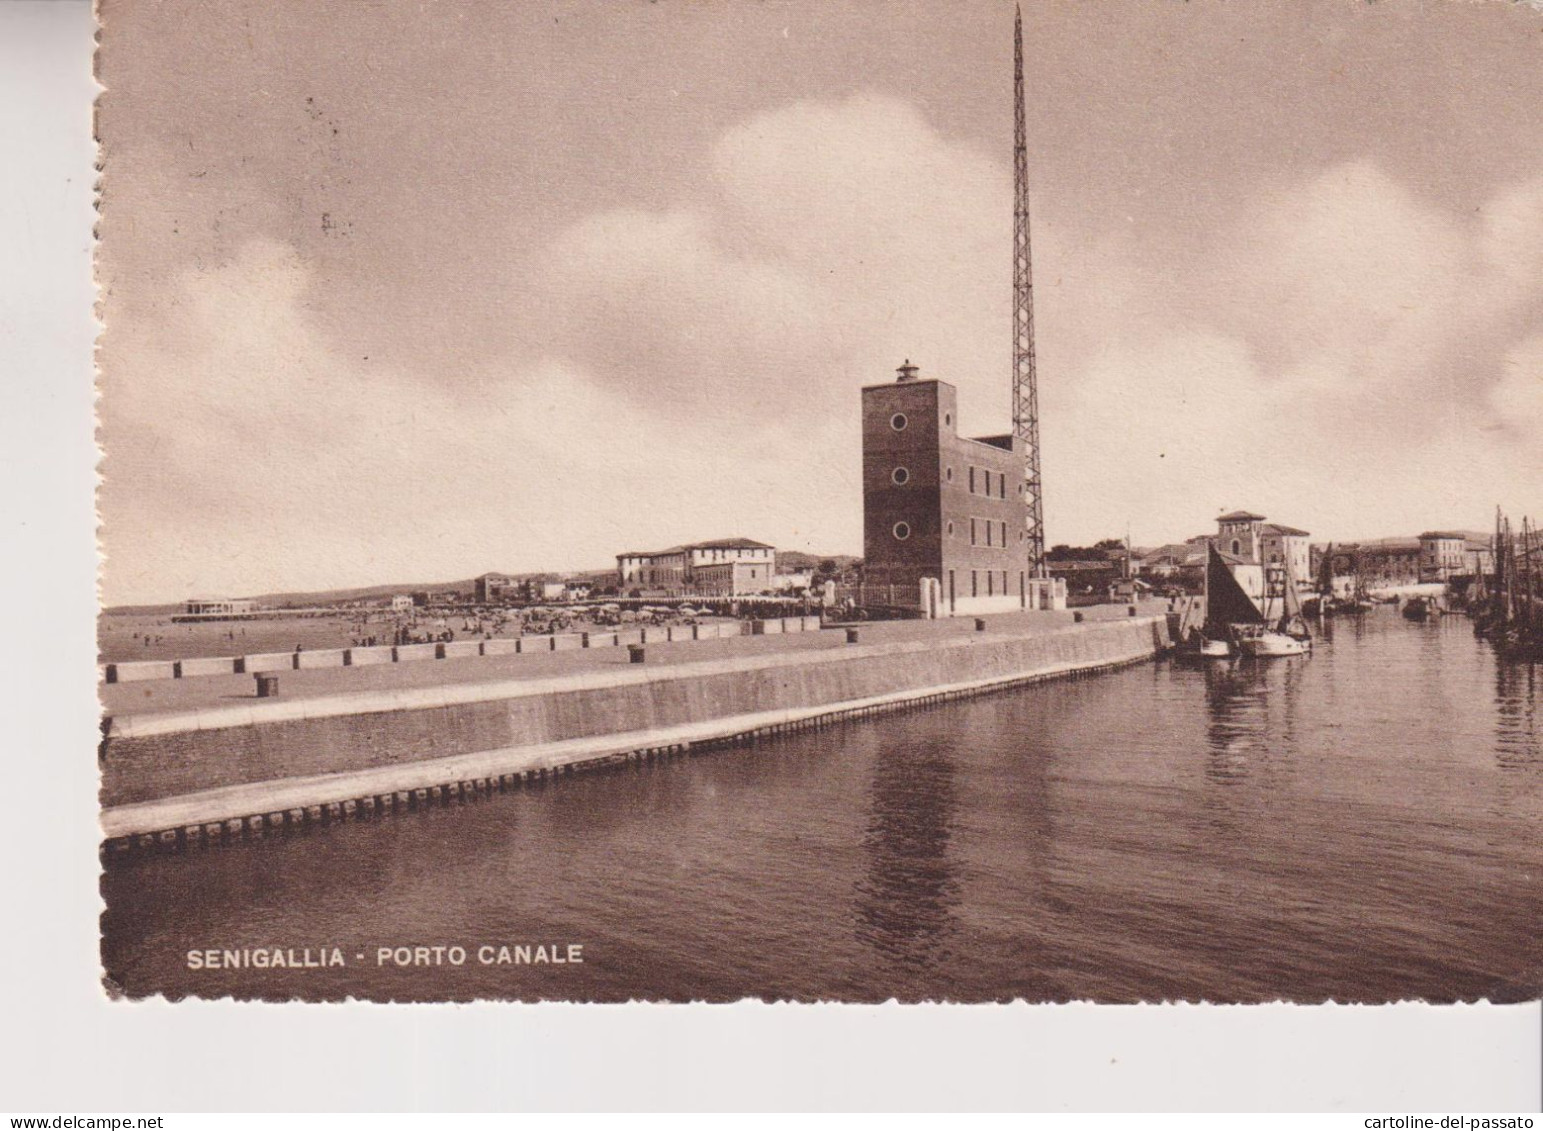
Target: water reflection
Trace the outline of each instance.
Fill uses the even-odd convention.
[[[875,764],[870,812],[861,844],[867,867],[856,885],[857,938],[905,967],[924,968],[933,965],[951,928],[951,915],[959,900],[957,867],[948,855],[957,808],[956,767],[943,740],[918,736],[886,752]]]
[[[1237,784],[1294,749],[1302,706],[1301,689],[1311,657],[1295,657],[1282,659],[1213,661],[1204,666],[1207,752],[1206,777],[1221,785]]]
[[[1538,692],[1538,666],[1531,663],[1520,663],[1497,659],[1495,666],[1496,756],[1499,767],[1504,770],[1524,770],[1543,763],[1543,740],[1540,736],[1537,718]]]
[[[1250,758],[1264,749],[1267,714],[1263,690],[1263,665],[1237,660],[1208,662],[1204,667],[1207,747],[1206,775],[1209,780],[1223,785],[1239,783],[1248,776]]]

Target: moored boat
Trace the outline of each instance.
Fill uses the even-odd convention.
[[[1239,627],[1237,635],[1238,644],[1243,654],[1252,658],[1272,658],[1304,655],[1311,650],[1312,638],[1302,613],[1301,599],[1288,557],[1282,564],[1276,577],[1267,583],[1264,609],[1257,624]],[[1272,622],[1269,611],[1274,594],[1270,591],[1279,584],[1280,616]]]
[[[1239,645],[1244,655],[1254,658],[1269,658],[1305,655],[1310,651],[1311,641],[1307,639],[1268,629],[1240,634]]]
[[[1263,615],[1235,578],[1215,545],[1211,544],[1208,549],[1204,596],[1205,608],[1204,622],[1181,633],[1180,652],[1192,657],[1204,659],[1226,659],[1239,655],[1238,642],[1240,630],[1264,626]]]
[[[1233,646],[1227,639],[1210,639],[1201,634],[1198,639],[1197,645],[1199,657],[1207,659],[1224,659],[1231,658],[1233,654]]]

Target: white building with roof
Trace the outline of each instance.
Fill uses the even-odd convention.
[[[629,552],[617,555],[617,575],[621,588],[687,590],[709,582],[713,588],[720,588],[727,577],[730,589],[736,588],[741,577],[744,584],[760,582],[751,592],[769,587],[769,580],[775,569],[775,547],[746,538],[725,538],[681,545],[657,551]],[[745,565],[743,570],[730,568],[726,573],[722,566]]]
[[[1263,571],[1288,568],[1299,588],[1308,588],[1312,584],[1310,535],[1307,531],[1277,523],[1267,523],[1265,516],[1240,510],[1219,516],[1216,543],[1219,550],[1245,564],[1258,567]]]

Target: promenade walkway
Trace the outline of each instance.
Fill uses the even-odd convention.
[[[365,666],[286,670],[279,675],[281,698],[304,699],[345,693],[551,677],[629,665],[627,647],[607,646],[546,653],[455,658]],[[105,715],[118,718],[256,702],[255,678],[251,674],[99,685]],[[706,640],[648,643],[646,664],[665,665],[775,653],[844,647],[845,633],[828,630],[779,635],[730,637]],[[859,624],[864,643],[886,643],[972,633],[974,617],[959,617],[934,621],[884,621]],[[1073,624],[1074,614],[1067,612],[1023,612],[986,615],[988,631],[1010,635],[1032,635]],[[1124,605],[1101,605],[1081,610],[1088,621],[1124,618],[1129,615]],[[1147,602],[1142,606],[1142,614],[1159,613],[1167,607],[1163,602]]]

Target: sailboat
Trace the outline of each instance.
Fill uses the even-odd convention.
[[[1309,599],[1308,606],[1304,611],[1319,617],[1330,615],[1334,610],[1335,599],[1333,589],[1333,564],[1334,546],[1331,541],[1327,546],[1321,558],[1316,583],[1316,595]]]
[[[1237,654],[1236,641],[1240,634],[1263,629],[1265,623],[1263,615],[1239,583],[1214,545],[1210,544],[1208,548],[1204,595],[1205,617],[1203,625],[1190,629],[1180,647],[1189,654],[1209,659],[1225,659]]]
[[[1357,550],[1354,556],[1354,587],[1351,595],[1339,602],[1337,607],[1339,612],[1353,614],[1363,614],[1369,612],[1375,606],[1369,594],[1363,569],[1361,552]]]
[[[1241,635],[1240,646],[1246,655],[1257,658],[1303,655],[1311,649],[1311,635],[1301,614],[1300,598],[1288,556],[1285,561],[1282,573],[1281,614],[1277,622],[1270,626],[1268,611],[1270,602],[1268,593],[1265,599],[1265,612],[1260,616],[1263,627]]]
[[[1351,592],[1341,596],[1334,593],[1333,576],[1334,543],[1329,543],[1321,559],[1316,587],[1318,593],[1316,610],[1306,610],[1320,616],[1354,614],[1362,614],[1372,609],[1372,602],[1368,599],[1360,565],[1360,557],[1358,551],[1352,555],[1354,573]]]

